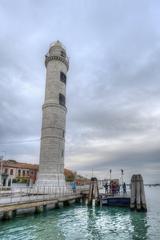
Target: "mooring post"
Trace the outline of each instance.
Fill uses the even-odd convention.
[[[141,199],[140,184],[140,175],[136,175],[136,191],[137,189],[136,196],[136,206],[137,210],[141,210]]]
[[[142,175],[141,177],[140,175],[141,179],[140,177],[141,191],[141,195],[142,209],[145,211],[147,211],[146,199],[145,196],[144,187]]]
[[[136,191],[135,186],[136,188],[135,181],[135,175],[133,175],[131,179],[131,192],[130,207],[131,209],[135,209],[135,204],[136,198],[135,200],[136,195]]]
[[[99,203],[99,194],[98,183],[97,178],[93,177],[91,179],[89,191],[88,204],[88,205],[92,205],[92,200],[95,199],[96,199],[96,205],[100,204]]]
[[[144,189],[143,179],[141,175],[140,174],[138,175],[133,175],[131,179],[131,193],[130,208],[132,209],[136,209],[138,211],[147,211],[146,201]]]
[[[93,191],[93,183],[91,179],[89,190],[88,203],[88,205],[92,205]]]

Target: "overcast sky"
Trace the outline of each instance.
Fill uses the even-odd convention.
[[[12,1],[0,0],[0,152],[6,151],[6,158],[15,159],[22,162],[39,163],[39,153],[41,121],[42,114],[41,109],[44,99],[45,75],[44,56],[47,52],[49,44],[58,39],[65,45],[70,59],[70,66],[67,84],[67,113],[65,166],[90,177],[92,168],[95,175],[101,177],[107,177],[110,167],[113,172],[113,177],[119,177],[121,168],[124,168],[126,180],[133,173],[141,173],[144,177],[145,182],[160,182],[160,30],[159,26],[160,20],[160,1],[155,1],[136,0],[132,1],[105,1],[88,1],[32,0],[16,0]]]

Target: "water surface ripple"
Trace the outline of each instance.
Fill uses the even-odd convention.
[[[110,208],[88,207],[84,205],[76,205],[69,207],[59,209],[55,209],[39,215],[18,216],[13,220],[6,222],[0,222],[0,240],[23,240],[21,239],[30,240],[80,240],[121,240],[160,240],[160,202],[159,198],[160,194],[160,187],[147,188],[146,190],[148,209],[148,213],[136,213],[124,208]]]

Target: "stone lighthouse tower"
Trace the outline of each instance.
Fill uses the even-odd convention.
[[[55,185],[62,186],[65,184],[64,175],[64,159],[65,137],[66,108],[66,86],[67,80],[66,76],[69,66],[69,62],[66,53],[65,49],[60,41],[56,41],[55,43],[51,44],[45,60],[46,72],[46,80],[45,99],[44,103],[42,107],[43,111],[42,124],[41,136],[40,157],[39,173],[37,183],[39,185],[44,185],[51,186]]]

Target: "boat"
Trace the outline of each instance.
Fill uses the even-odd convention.
[[[124,195],[113,195],[103,194],[99,194],[100,205],[103,206],[112,206],[116,207],[114,206],[121,207],[130,207],[130,197],[126,195],[122,196]]]
[[[124,183],[121,185],[120,186],[119,179],[111,179],[104,184],[105,192],[106,193],[100,193],[99,195],[100,205],[103,206],[103,205],[106,206],[129,207],[130,207],[130,196],[128,194],[126,190],[126,184]]]

